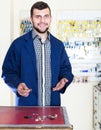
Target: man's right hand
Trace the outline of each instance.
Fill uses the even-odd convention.
[[[25,97],[29,96],[29,94],[32,90],[33,89],[29,89],[26,85],[25,83],[20,83],[18,86],[17,90],[20,95]]]

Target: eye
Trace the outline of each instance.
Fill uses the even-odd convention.
[[[49,15],[48,14],[43,17],[48,18],[49,18]]]
[[[34,16],[38,19],[42,17],[39,15]]]

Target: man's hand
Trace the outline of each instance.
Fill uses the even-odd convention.
[[[18,86],[18,90],[17,88],[18,93],[22,96],[27,97],[32,90],[33,89],[29,89],[26,85],[25,83],[20,83]]]
[[[68,81],[66,78],[63,78],[57,83],[56,87],[53,88],[53,91],[58,91],[62,89]]]

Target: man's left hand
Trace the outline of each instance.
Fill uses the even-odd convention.
[[[56,87],[53,88],[53,91],[58,91],[62,89],[68,81],[66,78],[63,78],[57,83]]]

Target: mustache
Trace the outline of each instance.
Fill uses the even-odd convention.
[[[32,27],[39,33],[44,33],[48,31],[49,27],[48,27],[43,31],[42,31],[38,28],[34,26]]]

